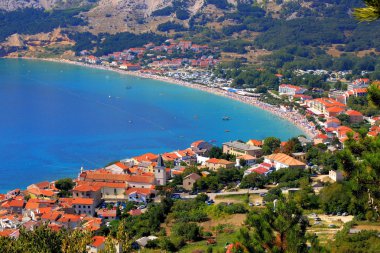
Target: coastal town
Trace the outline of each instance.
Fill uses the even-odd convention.
[[[262,109],[290,122],[301,129],[306,134],[286,140],[269,137],[262,140],[253,139],[229,141],[218,147],[204,140],[195,141],[186,148],[160,154],[147,153],[123,159],[100,168],[78,168],[78,176],[72,179],[68,178],[34,183],[25,189],[15,189],[0,195],[0,236],[17,239],[23,231],[34,231],[37,227],[46,226],[53,231],[74,230],[90,232],[92,236],[86,247],[87,252],[103,252],[108,246],[107,235],[125,218],[142,219],[150,217],[151,208],[168,198],[179,203],[202,199],[201,203],[206,206],[235,205],[244,213],[251,209],[262,209],[281,196],[291,196],[305,191],[303,187],[310,189],[308,194],[318,195],[332,185],[347,181],[350,174],[338,165],[328,166],[319,161],[326,153],[331,160],[337,153],[342,152],[353,144],[346,144],[370,138],[375,142],[380,132],[380,115],[369,116],[349,107],[348,101],[353,98],[365,98],[368,94],[368,88],[371,84],[380,85],[379,81],[360,78],[347,82],[345,90],[333,89],[316,97],[309,95],[306,87],[282,83],[283,75],[275,74],[280,83],[277,90],[270,90],[267,94],[256,93],[254,89],[240,89],[232,87],[233,80],[216,76],[212,70],[220,62],[217,49],[184,41],[168,40],[163,45],[155,46],[152,42],[140,48],[132,48],[97,58],[84,50],[76,60],[57,60],[61,62],[115,71],[119,73],[159,80],[200,90],[233,99]],[[340,207],[321,214],[312,213],[308,216],[310,231],[328,237],[333,236],[354,220],[354,211]],[[160,235],[152,231],[136,235],[128,244],[134,250],[156,248]],[[127,242],[113,241],[112,246],[114,252],[127,252],[123,247]],[[329,73],[334,81],[343,79],[348,73]],[[226,242],[225,252],[230,252],[239,242]],[[218,237],[203,237],[210,246],[216,244]],[[243,208],[234,198],[249,196]],[[297,176],[291,180],[279,178],[282,173]],[[268,96],[281,102],[277,104],[268,103]],[[303,177],[309,178],[305,186],[300,183]],[[223,181],[219,178],[222,173],[230,176]],[[358,227],[352,229],[353,233],[360,231]],[[319,75],[321,71],[315,71],[311,74]]]

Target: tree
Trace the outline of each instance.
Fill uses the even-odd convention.
[[[201,238],[202,230],[196,223],[187,223],[181,222],[173,225],[172,230],[172,234],[178,236],[183,237],[185,240],[190,241],[195,241]]]
[[[354,14],[355,18],[362,22],[366,21],[371,22],[380,19],[380,1],[376,0],[364,0],[366,7],[354,9]]]
[[[329,213],[336,212],[345,212],[349,211],[349,208],[351,201],[352,196],[351,189],[346,185],[338,183],[334,183],[322,189],[319,196],[320,200],[321,206],[325,212]]]
[[[69,195],[69,191],[72,190],[75,185],[75,184],[71,178],[65,178],[63,179],[59,179],[59,180],[55,182],[55,187],[60,190],[60,194],[61,196],[65,196]]]
[[[284,201],[278,200],[275,205],[270,203],[263,212],[252,212],[247,215],[246,225],[253,231],[241,230],[240,233],[240,237],[244,246],[251,252],[307,252],[306,239],[306,233],[307,219],[302,216],[302,210],[298,208],[295,202],[291,201]]]
[[[275,137],[269,137],[264,139],[264,143],[262,149],[264,154],[267,155],[272,154],[275,150],[279,148],[281,144],[281,140]]]
[[[368,96],[369,100],[372,104],[378,108],[380,108],[380,92],[379,85],[373,84],[369,86],[368,91]]]
[[[252,173],[244,177],[243,178],[240,185],[240,188],[245,188],[258,187],[260,188],[264,186],[267,180],[266,179],[264,176],[257,173]]]

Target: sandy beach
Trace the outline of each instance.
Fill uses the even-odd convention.
[[[271,113],[277,116],[290,122],[304,132],[308,137],[312,138],[319,133],[310,122],[306,119],[306,117],[294,111],[287,111],[275,106],[259,101],[257,98],[245,96],[230,92],[217,88],[208,87],[203,85],[186,82],[172,78],[152,74],[142,73],[138,71],[128,71],[110,67],[99,65],[90,64],[74,61],[64,59],[44,58],[22,58],[24,59],[33,60],[50,61],[48,62],[64,63],[103,70],[112,71],[118,73],[137,77],[141,78],[145,78],[152,79],[199,90],[221,96],[241,102],[249,105],[254,106]]]

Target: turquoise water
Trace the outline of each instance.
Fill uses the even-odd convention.
[[[0,59],[0,192],[17,187],[26,187],[30,183],[70,176],[75,177],[82,165],[87,169],[102,167],[109,162],[148,152],[155,153],[185,148],[193,141],[199,139],[216,140],[218,144],[228,140],[255,138],[261,139],[268,136],[277,136],[285,140],[302,132],[289,123],[261,110],[232,100],[207,93],[154,80],[140,79],[112,72],[64,64],[23,60]],[[222,116],[229,116],[231,121],[223,121]]]

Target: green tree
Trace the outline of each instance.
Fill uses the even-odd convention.
[[[281,140],[275,137],[269,137],[264,139],[264,143],[262,149],[264,154],[267,155],[272,154],[275,150],[279,148],[281,144]]]
[[[55,187],[60,190],[60,191],[59,195],[63,197],[65,196],[69,196],[70,194],[70,190],[72,190],[75,185],[75,184],[71,178],[65,178],[63,179],[59,179],[59,180],[55,182]]]
[[[371,103],[378,108],[380,108],[380,92],[379,85],[378,85],[373,84],[369,86],[368,91],[368,97]]]
[[[351,203],[352,194],[352,190],[346,185],[338,183],[334,183],[322,189],[319,196],[320,200],[321,206],[325,212],[329,213],[336,212],[345,212],[349,211],[349,207]]]
[[[362,22],[367,21],[371,22],[376,20],[380,19],[380,1],[376,0],[364,0],[366,7],[360,8],[355,8],[354,10],[354,14],[355,18]]]
[[[264,211],[258,213],[254,212],[249,213],[247,217],[246,223],[251,231],[243,230],[240,231],[240,237],[243,238],[242,242],[244,246],[248,248],[250,252],[307,252],[306,239],[306,233],[307,219],[302,214],[302,210],[298,208],[295,202],[291,201],[283,201],[279,200],[274,204],[267,205]]]

